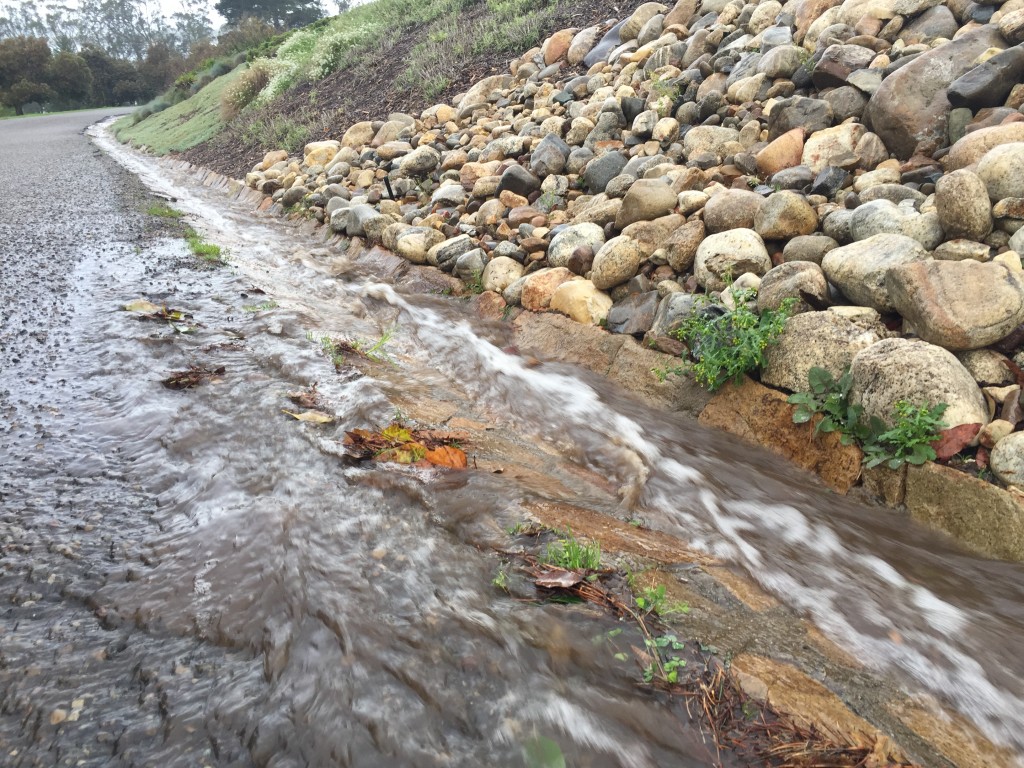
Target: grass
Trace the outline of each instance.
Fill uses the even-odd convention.
[[[146,147],[155,154],[160,155],[186,150],[210,139],[222,131],[225,126],[221,113],[221,95],[241,74],[245,67],[240,67],[227,74],[217,78],[192,97],[148,117],[133,125],[133,117],[129,114],[115,122],[112,128],[114,134],[120,141]]]
[[[223,264],[224,261],[222,257],[223,251],[221,247],[203,240],[202,236],[193,229],[188,228],[185,233],[186,240],[192,253],[204,261],[211,264]]]
[[[601,562],[601,552],[599,543],[595,542],[585,543],[576,538],[569,529],[553,543],[548,545],[542,558],[542,562],[569,570],[596,570],[600,568]]]
[[[184,216],[184,213],[165,204],[157,202],[150,205],[146,211],[148,215],[175,220],[180,219]]]

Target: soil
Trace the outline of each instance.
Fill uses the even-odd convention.
[[[370,54],[358,66],[338,70],[320,82],[302,84],[283,95],[259,113],[259,119],[282,117],[301,123],[309,129],[308,142],[339,137],[347,126],[362,120],[382,120],[395,111],[416,114],[433,104],[448,102],[484,77],[507,71],[508,65],[516,56],[505,52],[481,54],[464,59],[457,77],[440,96],[428,100],[423,94],[396,85],[411,52],[429,34],[430,24],[400,34],[386,47]],[[244,116],[217,137],[184,153],[182,157],[190,162],[236,178],[242,177],[269,151],[280,147],[266,145],[245,136]],[[561,28],[580,28],[621,18],[641,4],[639,0],[561,0],[556,11],[543,30],[542,39]],[[467,14],[467,20],[487,13],[486,6],[482,5]]]

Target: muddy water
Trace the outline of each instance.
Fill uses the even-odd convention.
[[[1024,663],[1018,653],[1024,620],[1024,568],[976,559],[891,514],[838,499],[764,455],[667,414],[651,412],[597,379],[556,363],[532,367],[504,351],[504,331],[475,323],[451,300],[400,294],[332,252],[300,239],[100,137],[95,140],[229,250],[230,269],[196,270],[183,256],[180,241],[133,237],[124,212],[100,211],[94,246],[67,243],[74,255],[40,319],[39,294],[13,291],[17,317],[46,343],[17,347],[0,371],[0,474],[3,532],[0,746],[11,765],[521,765],[531,744],[554,742],[573,766],[712,765],[719,760],[677,709],[635,687],[636,667],[614,662],[610,620],[586,608],[532,605],[505,598],[490,585],[498,560],[489,550],[510,545],[504,528],[524,518],[527,503],[567,499],[621,518],[636,517],[736,563],[854,652],[907,687],[945,697],[997,739],[1023,750]],[[544,460],[543,478],[479,471],[454,475],[347,466],[338,457],[343,430],[386,423],[401,402],[428,402],[437,413],[492,423]],[[336,372],[310,339],[326,334],[371,340],[390,330],[392,366],[379,366],[374,376]],[[192,335],[140,321],[116,308],[141,294],[189,311],[201,325]],[[314,382],[339,419],[328,428],[299,424],[282,414],[286,393]],[[226,369],[220,380],[188,392],[165,390],[160,376],[192,364]],[[94,158],[111,185],[107,197],[121,206],[128,181]]]

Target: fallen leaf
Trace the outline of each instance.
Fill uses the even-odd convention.
[[[551,589],[568,589],[584,581],[584,575],[576,571],[570,571],[562,569],[553,569],[544,572],[534,579],[534,583],[538,586]]]
[[[442,445],[436,448],[426,450],[425,454],[423,458],[431,464],[437,466],[458,469],[465,469],[468,465],[467,456],[463,450],[452,446]]]
[[[417,443],[409,442],[397,447],[390,448],[380,452],[374,456],[374,461],[385,462],[390,462],[402,464],[414,464],[424,459],[427,450],[421,445]]]
[[[297,420],[317,424],[325,424],[334,422],[334,417],[326,413],[316,410],[310,410],[298,413],[282,409],[282,412],[292,417]]]
[[[971,424],[964,424],[941,431],[939,439],[932,444],[937,460],[948,460],[959,453],[973,442],[982,426],[979,422]]]
[[[163,307],[143,299],[138,299],[123,306],[125,311],[147,314],[155,314],[163,311]]]
[[[216,382],[220,379],[213,378],[224,374],[226,370],[223,366],[213,370],[192,366],[189,369],[172,373],[162,380],[162,384],[169,389],[179,390],[192,388],[205,381]]]
[[[413,438],[408,429],[396,424],[391,424],[380,433],[383,437],[394,442],[407,443],[411,442]]]

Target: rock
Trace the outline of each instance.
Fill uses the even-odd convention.
[[[656,290],[647,292],[631,294],[615,304],[608,312],[606,326],[610,332],[636,336],[642,336],[651,328],[660,299]]]
[[[827,369],[837,381],[851,364],[855,354],[881,340],[880,331],[884,330],[880,325],[876,328],[856,323],[832,311],[802,313],[788,318],[783,332],[774,344],[765,350],[765,363],[761,371],[761,380],[766,384],[793,392],[805,392],[810,390],[808,376],[812,367]]]
[[[813,67],[811,78],[816,88],[821,89],[837,87],[844,85],[851,73],[857,70],[866,68],[872,61],[876,55],[874,50],[857,45],[848,45],[834,44],[827,47]]]
[[[670,9],[660,3],[648,2],[640,5],[626,20],[619,32],[619,37],[623,42],[635,39],[644,25],[655,15],[666,13]]]
[[[532,150],[530,168],[538,177],[543,178],[549,175],[562,173],[571,151],[569,145],[556,134],[550,133],[543,138]]]
[[[295,185],[285,191],[280,200],[281,205],[287,208],[299,203],[309,194],[309,190],[305,187],[301,185]]]
[[[353,124],[347,129],[342,138],[341,143],[342,147],[357,148],[370,144],[376,132],[373,127],[373,123],[369,121],[362,121]]]
[[[940,178],[936,185],[936,193],[935,202],[940,224],[947,238],[962,238],[978,241],[983,240],[992,230],[993,220],[985,182],[977,174],[965,169],[961,169]]]
[[[829,292],[828,283],[820,266],[811,262],[795,261],[781,264],[772,268],[764,275],[758,288],[757,305],[759,313],[771,309],[778,309],[785,299],[794,298],[798,300],[793,309],[793,314],[819,309],[829,304]],[[807,298],[811,299],[811,304],[807,304]]]
[[[932,406],[944,403],[948,406],[942,418],[949,428],[967,424],[986,424],[989,420],[984,397],[970,374],[949,351],[923,341],[895,338],[880,341],[857,353],[851,364],[852,378],[851,401],[862,406],[865,418],[877,417],[889,425],[893,424],[894,409],[897,402],[906,401],[915,406]]]
[[[601,26],[594,26],[583,29],[574,36],[567,52],[567,60],[569,64],[574,66],[580,64],[597,43],[600,37],[601,30]]]
[[[823,258],[821,266],[830,283],[838,287],[847,298],[860,305],[874,308],[880,312],[891,312],[895,310],[885,280],[886,274],[891,268],[907,263],[926,259],[928,254],[918,241],[906,236],[897,234],[879,234],[869,238],[831,250]]]
[[[703,219],[708,232],[717,233],[738,228],[751,229],[763,201],[761,196],[751,191],[743,189],[727,189],[714,194],[704,206]]]
[[[477,247],[474,241],[467,235],[461,235],[451,238],[431,247],[427,254],[427,263],[450,272],[454,266],[456,258]]]
[[[501,293],[523,275],[524,266],[511,258],[504,256],[498,256],[490,260],[486,265],[483,271],[481,281],[484,290]]]
[[[569,267],[570,259],[579,248],[586,247],[596,253],[605,242],[604,228],[594,223],[572,224],[556,234],[551,240],[547,253],[548,264],[553,267]]]
[[[487,77],[479,81],[470,88],[459,102],[457,109],[461,112],[477,105],[486,104],[491,98],[493,93],[508,88],[512,81],[511,75],[506,74],[500,74]]]
[[[1018,8],[1017,9],[1005,12],[999,20],[998,25],[1001,34],[1012,44],[1016,45],[1024,42],[1024,9]]]
[[[906,159],[918,151],[929,152],[946,145],[947,138],[947,120],[951,106],[946,96],[948,85],[974,67],[978,57],[991,47],[1002,48],[1006,45],[995,27],[991,25],[969,31],[953,41],[945,43],[924,53],[887,76],[868,102],[864,117],[871,130],[880,136],[888,149],[899,158]]]
[[[924,194],[919,191],[899,183],[890,184],[876,184],[860,194],[861,203],[866,203],[878,200],[885,200],[897,204],[910,200],[915,210],[923,205],[927,198]]]
[[[788,191],[781,191],[770,195],[762,201],[755,216],[753,228],[763,240],[780,240],[802,235],[810,235],[817,229],[818,217],[813,208],[802,195]]]
[[[680,292],[675,292],[667,295],[662,299],[658,307],[649,334],[654,337],[672,337],[677,330],[681,328],[686,319],[694,313],[695,309],[701,306],[701,297],[695,294]]]
[[[832,108],[827,101],[799,96],[778,100],[772,107],[768,119],[769,141],[773,141],[788,132],[796,128],[802,129],[806,135],[813,134],[830,127],[833,120]]]
[[[990,260],[990,247],[986,244],[964,239],[953,239],[940,244],[932,253],[933,258],[940,260],[958,261],[966,259],[982,262]]]
[[[802,156],[804,143],[804,132],[802,128],[795,128],[784,133],[766,146],[756,156],[756,165],[758,172],[764,176],[770,176],[784,169],[800,165]]]
[[[955,143],[944,160],[945,166],[950,170],[955,170],[966,167],[978,162],[988,151],[997,146],[1013,142],[1024,142],[1024,123],[1014,122],[1008,124],[979,129],[966,134]]]
[[[563,313],[577,322],[587,325],[597,325],[606,319],[609,310],[613,303],[609,296],[596,288],[590,280],[572,280],[562,283],[557,287],[551,297],[549,309]]]
[[[303,164],[308,167],[318,165],[326,167],[333,159],[338,152],[341,146],[340,142],[333,140],[328,140],[324,141],[319,141],[306,144],[303,151],[304,155]]]
[[[724,386],[699,415],[699,420],[702,424],[729,432],[751,443],[762,446],[802,468],[815,472],[835,491],[845,494],[856,483],[861,471],[861,451],[854,446],[842,446],[838,432],[814,434],[813,424],[796,425],[792,419],[793,407],[786,402],[786,395],[745,378],[739,386]]]
[[[497,192],[509,191],[515,194],[527,197],[533,192],[540,189],[540,180],[523,167],[518,165],[511,165],[502,175],[497,188]]]
[[[906,25],[898,35],[898,39],[909,45],[921,43],[930,44],[939,38],[952,39],[959,27],[956,17],[945,4],[940,4],[926,11]]]
[[[644,251],[640,244],[628,237],[620,236],[607,241],[595,255],[590,279],[599,290],[608,289],[625,282],[636,274],[645,257]]]
[[[622,204],[615,221],[616,228],[620,230],[637,221],[649,221],[660,217],[672,211],[677,203],[677,194],[673,188],[660,179],[639,179],[632,184],[623,199]]]
[[[402,232],[396,239],[395,252],[410,262],[417,264],[426,264],[429,250],[445,240],[444,235],[437,230],[427,227],[410,227]]]
[[[677,274],[686,274],[692,269],[698,247],[705,238],[706,232],[704,223],[698,219],[684,224],[672,232],[662,245],[665,250],[668,263]]]
[[[550,65],[565,58],[572,43],[577,30],[573,29],[563,29],[555,33],[545,40],[542,46],[541,52],[545,65]]]
[[[759,235],[751,229],[740,228],[709,235],[698,247],[695,259],[694,271],[698,284],[710,291],[720,291],[727,287],[726,277],[730,275],[735,278],[744,273],[749,272],[759,276],[765,274],[771,267],[771,261],[763,242]]]
[[[1012,89],[1024,76],[1024,47],[1015,46],[995,55],[959,77],[947,88],[947,97],[952,107],[966,107],[975,110],[985,107],[1001,106]]]
[[[567,268],[551,268],[539,270],[526,276],[522,288],[520,303],[526,309],[533,311],[542,311],[548,309],[553,295],[557,287],[575,277]]]
[[[625,167],[627,162],[626,157],[617,152],[609,152],[595,158],[588,163],[583,174],[583,179],[586,189],[592,193],[603,193],[611,179],[619,175]]]
[[[859,206],[854,210],[850,218],[850,236],[854,241],[866,240],[885,233],[910,237],[916,240],[927,250],[933,250],[942,240],[943,234],[937,213],[931,212],[922,214],[910,207],[896,205],[887,200],[879,199]]]
[[[452,271],[454,276],[466,282],[476,282],[481,280],[483,272],[488,262],[488,255],[480,248],[475,248],[457,257]]]
[[[835,165],[843,165],[848,157],[856,164],[855,148],[867,129],[859,123],[845,123],[838,126],[817,131],[805,141],[802,157],[802,164],[807,165],[815,172],[819,172],[828,166]]]
[[[1002,386],[1014,384],[1016,379],[1009,364],[1011,362],[1006,356],[992,349],[979,349],[957,353],[956,357],[965,366],[979,386]]]
[[[739,141],[739,131],[733,128],[728,128],[717,126],[702,126],[692,127],[683,138],[683,147],[684,153],[687,158],[703,153],[709,153],[721,158],[727,154],[725,146],[731,142]]]
[[[781,45],[770,50],[763,54],[757,66],[757,72],[762,73],[771,79],[781,78],[790,79],[793,75],[808,59],[808,52],[800,46],[792,45]]]
[[[966,261],[931,261],[905,264],[890,270],[885,281],[891,304],[910,323],[921,338],[933,344],[957,351],[981,348],[999,341],[1024,322],[1024,275],[997,263]]]
[[[994,202],[1007,198],[1015,198],[1024,197],[1024,142],[1013,142],[992,148],[979,160],[977,173],[986,186],[989,198]]]
[[[825,254],[829,251],[837,248],[839,244],[830,236],[814,234],[816,235],[798,236],[787,242],[783,250],[783,262],[806,261],[820,265]]]

